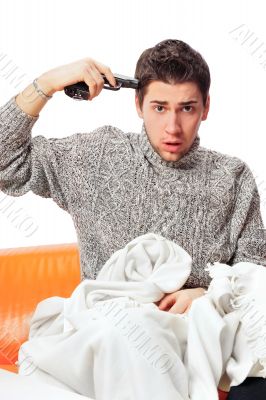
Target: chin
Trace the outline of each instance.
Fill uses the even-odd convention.
[[[165,160],[166,161],[178,161],[182,156],[182,154],[166,153],[168,154],[160,154],[161,158]]]

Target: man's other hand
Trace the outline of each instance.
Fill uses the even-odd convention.
[[[193,288],[191,289],[187,289],[179,290],[170,294],[166,294],[160,301],[156,303],[159,309],[163,311],[167,311],[171,313],[177,314],[177,313],[181,314],[187,312],[191,306],[193,300],[205,294],[205,288]]]

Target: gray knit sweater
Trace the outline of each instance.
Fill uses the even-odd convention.
[[[0,108],[0,189],[8,195],[19,196],[29,191],[46,198],[51,197],[57,204],[71,215],[76,229],[80,251],[81,273],[82,277],[95,279],[102,266],[115,251],[123,247],[135,237],[150,232],[158,233],[182,246],[191,256],[193,260],[192,271],[185,287],[207,287],[211,279],[205,269],[207,262],[220,261],[231,265],[240,261],[249,261],[266,266],[266,243],[260,209],[260,201],[255,181],[247,165],[239,159],[199,146],[200,138],[197,136],[189,152],[176,162],[165,161],[155,152],[148,139],[144,124],[141,133],[125,133],[113,126],[103,126],[88,133],[77,133],[65,138],[49,138],[39,135],[31,138],[31,129],[39,117],[32,117],[23,112],[12,98]]]

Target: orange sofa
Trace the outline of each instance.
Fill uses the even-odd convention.
[[[0,368],[16,371],[16,364],[19,346],[27,339],[29,329],[29,323],[34,310],[39,301],[55,295],[66,297],[70,295],[75,287],[80,281],[78,248],[76,244],[66,244],[62,245],[53,245],[23,248],[0,250],[0,364]]]
[[[20,345],[27,339],[30,320],[36,306],[40,301],[48,297],[54,296],[69,297],[73,290],[80,281],[79,254],[77,244],[71,244],[45,245],[33,247],[0,250],[0,367],[17,373],[16,362]],[[219,390],[219,400],[225,400],[228,394]]]

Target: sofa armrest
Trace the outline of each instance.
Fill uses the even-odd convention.
[[[0,250],[0,365],[14,365],[17,360],[17,354],[20,346],[26,340],[28,336],[30,320],[35,309],[38,303],[45,298],[54,296],[69,297],[72,292],[80,281],[79,254],[77,244],[71,244],[47,245],[32,247]]]

